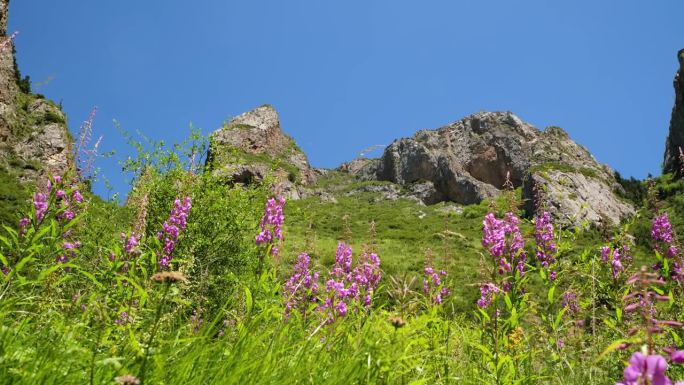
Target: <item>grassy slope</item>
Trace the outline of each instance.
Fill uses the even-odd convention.
[[[316,187],[331,191],[337,202],[325,202],[317,197],[288,202],[286,206],[286,240],[283,254],[286,262],[291,262],[301,252],[307,251],[323,272],[333,263],[337,242],[350,240],[356,257],[368,245],[374,242],[386,275],[400,277],[407,275],[421,276],[425,262],[426,250],[430,249],[436,266],[447,270],[455,283],[454,298],[457,309],[468,309],[479,295],[476,285],[481,279],[480,266],[484,257],[481,242],[482,218],[493,207],[501,207],[502,202],[489,202],[463,207],[461,213],[453,212],[457,205],[443,203],[431,206],[425,206],[408,199],[390,200],[382,199],[380,193],[366,192],[347,195],[347,193],[365,185],[381,185],[387,182],[361,182],[341,172],[332,172],[318,181]],[[655,183],[661,201],[659,209],[670,212],[677,234],[684,234],[684,197],[680,192],[684,190],[684,182],[672,181],[669,175],[658,177]],[[647,210],[641,210],[628,231],[637,237],[638,242],[632,250],[636,264],[650,264],[652,259],[650,248],[650,223],[653,215]],[[569,256],[576,256],[586,249],[598,251],[619,229],[588,229],[574,235]],[[532,239],[533,225],[526,219],[521,227],[527,239]],[[375,222],[375,242],[370,231],[371,221]],[[528,255],[534,256],[533,245],[528,242]]]

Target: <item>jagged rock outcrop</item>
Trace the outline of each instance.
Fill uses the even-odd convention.
[[[396,140],[386,148],[379,160],[357,161],[342,168],[365,179],[375,179],[389,181],[407,186],[420,186],[418,195],[428,204],[444,201],[451,201],[462,204],[472,204],[499,195],[508,177],[514,187],[524,186],[528,212],[533,214],[536,207],[543,205],[549,208],[557,219],[567,224],[577,224],[585,220],[595,223],[607,221],[614,225],[634,212],[633,207],[619,198],[615,192],[620,189],[610,168],[597,162],[586,149],[572,141],[562,129],[554,127],[541,131],[509,112],[480,112],[436,130],[421,130],[412,137]],[[535,193],[534,186],[547,194]]]
[[[212,134],[207,162],[214,175],[239,183],[261,182],[268,177],[272,177],[276,191],[292,199],[298,199],[300,195],[299,187],[309,185],[315,181],[317,173],[310,165],[306,156],[296,144],[294,140],[283,132],[277,112],[272,106],[264,105],[234,118]]]
[[[680,49],[677,55],[679,63],[679,69],[675,75],[673,83],[675,92],[675,101],[671,116],[669,133],[667,138],[663,166],[663,173],[669,173],[673,172],[682,177],[682,163],[680,159],[680,148],[684,149],[684,49]]]
[[[19,179],[38,181],[48,174],[62,174],[73,166],[72,153],[72,140],[67,128],[65,115],[55,104],[38,95],[31,94],[19,87],[19,76],[17,72],[12,44],[7,35],[7,15],[10,0],[0,0],[0,41],[5,48],[0,50],[0,164],[6,173],[11,173]]]

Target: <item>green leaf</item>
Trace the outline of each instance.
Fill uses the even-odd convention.
[[[506,305],[509,310],[513,308],[513,305],[508,293],[505,293],[504,296],[504,298]]]
[[[556,288],[556,285],[554,285],[548,290],[547,297],[549,304],[553,304],[554,302],[554,296]]]
[[[247,287],[245,287],[245,300],[247,313],[250,314],[252,310],[253,306],[253,299],[252,294],[249,288]]]

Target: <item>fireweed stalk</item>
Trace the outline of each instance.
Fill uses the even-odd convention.
[[[423,292],[431,304],[440,305],[443,301],[450,293],[450,292],[446,284],[447,274],[444,270],[438,272],[431,266],[429,265],[424,268]]]
[[[631,292],[624,298],[626,304],[623,311],[628,314],[637,314],[640,319],[637,326],[629,330],[628,335],[633,336],[639,336],[638,342],[643,342],[642,352],[634,352],[623,374],[624,380],[616,385],[669,385],[673,382],[664,374],[668,367],[668,359],[674,364],[684,363],[684,352],[670,348],[665,350],[666,356],[658,354],[654,336],[664,333],[666,327],[681,327],[682,323],[671,320],[660,320],[656,318],[658,310],[655,304],[659,301],[671,301],[670,297],[659,294],[655,287],[666,284],[657,274],[648,272],[645,266],[640,271],[630,277],[627,282],[632,288]],[[630,343],[622,343],[619,348],[624,349],[629,347]],[[684,384],[684,382],[678,382],[677,385]]]
[[[684,283],[684,262],[679,254],[679,248],[677,247],[673,229],[667,213],[663,213],[655,217],[652,222],[651,233],[651,237],[654,250],[659,254],[659,262],[653,265],[653,269],[660,272],[663,276],[669,276],[675,281],[681,284]]]
[[[600,250],[600,258],[602,263],[609,266],[611,271],[611,275],[614,280],[618,280],[627,267],[631,265],[633,259],[631,253],[629,246],[625,245],[618,245],[614,246],[603,246]]]
[[[495,272],[492,276],[493,282],[484,284],[486,286],[493,285],[507,292],[514,288],[514,284],[525,275],[525,269],[526,255],[524,251],[524,240],[520,231],[519,226],[520,220],[514,213],[508,212],[503,219],[497,219],[493,212],[486,215],[483,222],[483,233],[482,244],[488,252],[495,266],[494,267]],[[488,303],[485,299],[482,303]]]
[[[292,311],[297,310],[306,318],[309,307],[313,304],[317,303],[318,299],[317,297],[319,290],[319,273],[310,271],[310,256],[306,253],[300,253],[294,266],[294,273],[285,284],[284,288],[285,310],[285,319],[289,318]]]
[[[263,270],[264,259],[266,254],[272,255],[277,261],[279,257],[279,251],[278,242],[283,240],[282,226],[285,218],[283,210],[286,202],[284,197],[269,198],[266,203],[265,209],[260,224],[260,230],[255,239],[256,245],[264,247],[266,250],[259,254],[259,264],[257,270],[257,275],[260,275]]]
[[[534,235],[536,243],[536,253],[537,259],[545,276],[551,282],[556,281],[557,273],[553,268],[554,263],[557,250],[557,246],[554,240],[554,227],[551,219],[551,215],[547,212],[543,212],[542,214],[534,219]]]
[[[170,263],[173,258],[173,252],[181,232],[187,228],[187,219],[192,206],[190,197],[186,197],[182,200],[177,198],[174,202],[174,206],[167,221],[163,222],[163,230],[157,233],[157,239],[163,242],[163,248],[158,254],[158,260],[159,270],[164,270],[168,269]]]
[[[480,298],[477,302],[478,310],[476,314],[482,323],[480,331],[481,345],[484,348],[482,358],[484,369],[494,384],[512,383],[520,380],[512,368],[521,365],[525,358],[525,354],[517,354],[512,335],[519,335],[522,330],[519,326],[519,321],[526,311],[524,287],[526,268],[526,255],[524,249],[524,240],[519,227],[520,219],[510,211],[501,220],[491,212],[484,217],[482,244],[489,254],[489,260],[492,266],[490,280],[480,285]]]

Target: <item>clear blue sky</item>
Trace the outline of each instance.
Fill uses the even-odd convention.
[[[266,102],[278,109],[284,129],[296,139],[316,167],[335,167],[371,145],[389,143],[395,138],[409,136],[420,128],[435,128],[481,110],[510,110],[537,126],[560,125],[600,160],[626,175],[641,177],[659,172],[673,100],[672,80],[677,67],[676,51],[684,47],[683,0],[542,1],[370,0],[321,1],[122,0],[112,1],[72,0],[11,0],[10,31],[19,30],[17,42],[19,67],[37,83],[33,89],[63,104],[74,132],[95,104],[99,107],[94,135],[104,135],[104,149],[116,149],[120,160],[129,151],[111,121],[116,118],[129,132],[138,129],[150,137],[174,142],[186,136],[190,122],[209,134],[226,119]],[[128,191],[115,159],[99,163],[118,191]]]

